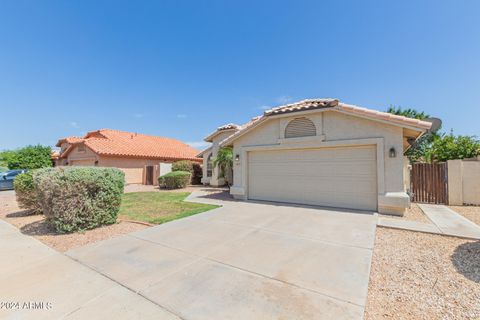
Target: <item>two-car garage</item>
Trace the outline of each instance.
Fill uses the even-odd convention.
[[[326,206],[370,210],[377,210],[377,171],[376,148],[373,144],[368,146],[334,147],[330,148],[265,150],[248,152],[248,198],[254,200],[262,200]]]
[[[261,116],[254,118],[239,130],[221,142],[220,147],[232,147],[234,159],[233,166],[233,183],[229,192],[237,199],[263,200],[267,201],[374,211],[402,216],[410,204],[410,197],[408,193],[408,162],[404,154],[416,139],[432,126],[430,122],[413,119],[343,103],[335,99],[308,99],[269,109]]]

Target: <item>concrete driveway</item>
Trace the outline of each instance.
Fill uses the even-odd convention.
[[[376,221],[376,217],[372,213],[300,207],[266,203],[258,203],[212,200],[200,192],[193,192],[191,201],[223,204],[222,208],[70,251],[68,255],[127,287],[182,319],[362,319],[366,300]]]

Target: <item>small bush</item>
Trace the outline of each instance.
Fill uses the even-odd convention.
[[[193,165],[193,169],[191,183],[196,185],[201,184],[201,180],[203,175],[203,171],[201,165],[197,163],[194,163]]]
[[[169,189],[174,189],[185,188],[188,184],[190,181],[191,177],[191,173],[186,171],[173,171],[171,172],[166,174],[158,178],[159,184],[162,187]]]
[[[20,208],[30,210],[32,214],[39,214],[42,212],[41,207],[38,201],[36,192],[34,187],[33,178],[33,171],[28,171],[17,176],[14,181],[14,187],[16,195],[16,198]]]
[[[182,160],[180,161],[174,162],[172,165],[172,171],[183,171],[190,172],[191,174],[191,179],[190,183],[193,184],[201,184],[202,172],[203,174],[200,164],[187,160]]]
[[[174,162],[172,165],[172,171],[184,171],[192,173],[193,171],[193,162],[188,160],[182,160],[180,161]]]
[[[116,168],[78,167],[57,167],[37,170],[33,176],[34,187],[37,193],[37,198],[48,223],[54,226],[57,231],[63,233],[89,229],[104,225],[115,223],[121,202],[124,186],[124,173]]]

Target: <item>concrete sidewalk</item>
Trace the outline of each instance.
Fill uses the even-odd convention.
[[[2,255],[0,262],[0,319],[108,319],[179,319],[179,318],[152,302],[121,285],[41,243],[34,238],[23,235],[14,227],[4,221],[0,220],[0,251]]]
[[[432,223],[426,223],[414,221],[401,220],[392,218],[382,217],[378,218],[377,226],[391,228],[412,231],[444,235],[472,239],[480,239],[480,226],[477,225],[444,205],[418,204],[420,208],[430,220]]]
[[[447,207],[443,205],[419,204],[419,206],[433,223],[440,229],[443,234],[467,238],[480,239],[480,227],[471,221]]]

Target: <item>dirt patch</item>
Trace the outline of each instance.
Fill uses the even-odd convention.
[[[376,238],[369,285],[368,299],[365,315],[365,319],[480,319],[480,241],[471,241],[457,238],[398,230],[378,228]]]
[[[477,224],[478,225],[480,225],[480,206],[450,206],[448,207],[460,214],[471,221]]]
[[[30,215],[28,211],[21,210],[18,206],[13,192],[0,194],[0,218],[17,227],[24,234],[34,237],[49,246],[59,251],[63,252],[70,249],[132,232],[149,227],[145,225],[123,221],[118,223],[87,231],[81,233],[59,234],[53,229],[47,225],[42,215]]]
[[[412,203],[410,208],[407,208],[406,212],[405,212],[404,216],[400,217],[400,216],[389,215],[379,214],[379,217],[383,217],[397,219],[408,221],[415,221],[425,223],[432,223],[416,203]]]

